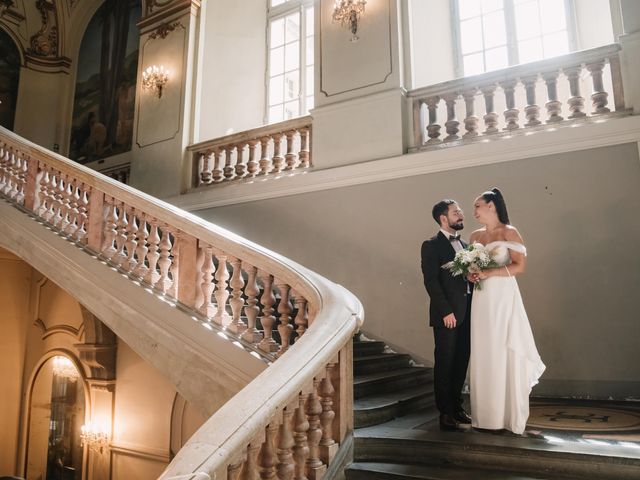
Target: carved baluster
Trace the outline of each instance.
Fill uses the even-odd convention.
[[[593,114],[598,114],[609,113],[610,109],[605,106],[608,104],[608,93],[604,91],[603,78],[603,69],[605,65],[605,61],[603,60],[598,62],[587,64],[586,67],[592,76],[593,86],[593,92],[591,96],[593,107],[594,109]]]
[[[266,428],[265,440],[262,445],[260,453],[260,476],[261,480],[271,480],[276,478],[276,465],[277,459],[274,450],[274,439],[277,426],[270,424]]]
[[[484,134],[492,134],[498,132],[497,123],[498,125],[498,115],[494,108],[494,97],[496,86],[494,85],[490,85],[481,88],[484,98],[485,102],[485,108],[486,114],[482,117],[486,128],[485,129]]]
[[[211,163],[212,157],[212,152],[208,151],[207,152],[198,154],[199,159],[200,171],[200,184],[210,184],[212,181],[212,167]]]
[[[503,112],[506,125],[504,130],[511,131],[519,128],[518,120],[519,114],[519,110],[515,108],[515,87],[517,83],[517,80],[508,80],[501,83],[500,84],[505,95],[506,105],[507,109]]]
[[[49,170],[45,165],[40,173],[39,182],[39,187],[38,191],[39,205],[37,212],[37,215],[42,218],[45,218],[45,213],[49,210],[50,202],[48,194],[48,187],[50,180],[49,174]]]
[[[540,108],[536,103],[536,85],[538,81],[538,76],[536,73],[535,75],[524,77],[521,80],[525,88],[527,103],[525,107],[525,117],[527,121],[524,126],[527,127],[535,126],[541,124],[541,121],[539,120]]]
[[[271,138],[266,136],[261,138],[260,137],[261,151],[261,158],[259,163],[260,167],[260,175],[265,175],[269,173],[273,167],[272,161],[269,156],[268,148]]]
[[[290,286],[280,281],[276,281],[276,286],[280,293],[281,298],[277,308],[279,315],[279,320],[280,322],[277,328],[280,335],[281,345],[277,353],[278,357],[285,353],[289,347],[293,330],[293,326],[290,324],[291,320],[291,313],[293,309],[289,298]]]
[[[562,121],[564,117],[560,116],[562,104],[558,101],[557,88],[557,84],[558,72],[556,71],[543,73],[543,78],[546,84],[547,90],[548,101],[545,105],[548,115],[546,123],[554,123]]]
[[[568,101],[569,109],[571,113],[568,117],[570,119],[586,117],[586,113],[583,112],[584,106],[584,99],[581,95],[580,90],[580,75],[582,71],[582,67],[579,65],[571,67],[565,68],[563,70],[569,82],[571,96]]]
[[[456,108],[455,110],[456,101],[458,97],[458,93],[454,93],[452,94],[446,95],[442,98],[444,98],[447,110],[447,120],[445,123],[445,128],[448,135],[443,141],[448,142],[456,140],[460,138],[458,135],[459,129],[459,122],[456,117]]]
[[[295,130],[289,130],[285,132],[286,140],[287,152],[285,155],[285,159],[286,163],[285,170],[290,170],[295,169],[296,165],[298,161],[298,157],[294,151],[294,144],[295,140],[296,132]]]
[[[21,158],[19,153],[13,153],[11,158],[10,175],[11,180],[7,194],[10,198],[15,199],[18,193],[18,173],[21,167]]]
[[[247,328],[241,337],[245,340],[251,343],[257,343],[263,338],[261,333],[256,329],[256,320],[260,310],[258,306],[258,298],[259,290],[257,282],[257,268],[245,262],[244,261],[243,266],[248,275],[246,287],[244,292],[247,297],[246,303],[244,309],[245,315],[247,318]]]
[[[137,245],[136,252],[137,262],[137,266],[133,273],[139,278],[144,279],[148,272],[148,267],[145,262],[148,252],[148,240],[149,234],[148,225],[145,217],[141,212],[138,217],[138,227],[136,239]]]
[[[52,168],[48,168],[46,179],[46,208],[42,214],[42,218],[50,224],[55,213],[55,192],[56,186],[55,173]]]
[[[213,261],[213,251],[211,246],[207,245],[206,248],[202,248],[200,249],[204,256],[201,269],[202,277],[201,289],[203,297],[203,301],[199,308],[202,314],[211,319],[216,313],[216,309],[212,301],[212,297],[215,287],[214,281],[215,267]]]
[[[305,414],[304,404],[305,402],[305,395],[299,394],[299,406],[295,411],[293,422],[294,428],[294,440],[293,455],[295,468],[294,471],[294,480],[308,480],[305,474],[306,470],[306,462],[309,455],[309,449],[307,439],[307,433],[309,429],[309,423]]]
[[[256,148],[258,141],[254,139],[248,141],[249,152],[249,156],[247,164],[247,177],[255,177],[259,170],[259,162],[255,158]]]
[[[425,143],[430,144],[439,143],[442,141],[438,138],[440,135],[440,130],[441,126],[437,122],[437,107],[441,97],[434,97],[426,98],[426,102],[428,110],[428,114],[429,122],[427,126],[427,134],[430,139]]]
[[[296,326],[297,340],[305,333],[308,327],[307,304],[306,299],[300,294],[294,290],[292,292],[292,296],[297,313],[294,322]]]
[[[135,256],[137,249],[137,237],[139,228],[138,225],[138,221],[133,208],[128,208],[128,212],[129,218],[127,230],[127,239],[125,245],[127,253],[127,261],[122,264],[126,271],[131,272],[135,271],[138,262],[137,261]]]
[[[223,169],[221,163],[221,157],[222,155],[220,147],[214,147],[213,149],[214,165],[212,171],[212,176],[213,182],[218,183],[224,180],[224,174]]]
[[[235,169],[236,178],[241,178],[245,176],[247,172],[247,166],[244,162],[244,152],[246,144],[248,143],[244,142],[236,145],[236,149],[237,155]]]
[[[28,164],[26,156],[21,156],[17,165],[16,193],[15,199],[17,203],[21,205],[24,204],[26,179]]]
[[[466,114],[464,122],[466,132],[463,136],[464,139],[474,138],[479,135],[477,131],[479,118],[475,114],[475,97],[477,93],[477,88],[473,88],[462,93],[465,103]]]
[[[234,179],[235,175],[235,170],[232,164],[232,157],[235,146],[229,145],[224,147],[225,153],[225,165],[223,170],[224,174],[224,180],[230,180]]]
[[[79,203],[80,199],[78,183],[75,179],[70,183],[68,199],[69,197],[68,224],[64,232],[72,239],[75,239],[75,233],[79,227]]]
[[[89,203],[87,191],[83,188],[86,186],[83,183],[79,189],[78,210],[78,227],[75,233],[75,238],[78,242],[85,243],[87,236],[87,227],[89,207]]]
[[[310,151],[309,147],[310,133],[310,127],[304,127],[299,129],[300,141],[300,150],[298,155],[300,163],[299,164],[299,168],[308,168],[310,165]]]
[[[70,176],[65,176],[65,181],[64,186],[62,190],[62,199],[61,220],[59,226],[61,232],[66,233],[69,226],[72,222],[73,213],[71,209],[72,199],[73,194],[71,186],[72,182],[69,177]]]
[[[120,266],[126,263],[127,259],[127,255],[125,251],[125,247],[127,239],[128,220],[127,218],[125,205],[122,203],[117,207],[118,213],[117,231],[116,242],[116,246],[117,250],[115,256],[111,258],[116,264]]]
[[[294,473],[294,469],[292,449],[295,445],[292,433],[291,417],[293,416],[293,411],[287,407],[283,411],[283,420],[279,428],[277,455],[279,461],[277,465],[277,478],[280,480],[291,480]]]
[[[257,480],[260,478],[259,473],[258,461],[258,457],[260,450],[260,443],[253,441],[248,445],[247,451],[247,458],[244,464],[244,467],[240,476],[240,480]]]
[[[228,315],[226,311],[226,304],[229,297],[228,284],[228,280],[230,277],[227,265],[227,255],[221,253],[217,253],[216,256],[218,260],[218,266],[215,274],[216,284],[216,290],[214,295],[216,300],[217,310],[213,320],[217,324],[222,326],[228,319]]]
[[[243,461],[239,461],[236,463],[232,464],[227,467],[227,480],[238,480],[240,477],[241,470],[243,465]]]
[[[117,226],[118,218],[116,212],[115,200],[111,197],[105,197],[105,206],[107,211],[105,219],[104,240],[101,251],[104,258],[111,259],[117,251],[114,245],[114,241],[117,235]]]
[[[229,302],[232,312],[232,318],[230,323],[226,328],[236,334],[246,331],[247,326],[241,319],[242,308],[244,304],[244,301],[242,297],[242,290],[244,286],[244,282],[241,270],[241,262],[239,259],[231,257],[230,261],[233,271],[231,279],[229,284],[232,290]]]
[[[163,226],[161,240],[159,244],[159,254],[158,265],[160,272],[159,277],[154,286],[165,294],[171,285],[171,281],[169,277],[169,269],[171,265],[171,260],[170,256],[171,254],[172,246],[169,229]]]
[[[54,179],[53,187],[54,186],[53,192],[55,197],[54,208],[54,214],[51,220],[51,224],[55,227],[59,226],[62,220],[63,202],[64,181],[62,172],[56,172],[56,176]]]
[[[322,413],[322,406],[316,392],[319,383],[314,378],[313,383],[313,388],[307,399],[305,407],[305,412],[307,416],[309,424],[308,434],[307,434],[309,450],[309,455],[306,462],[307,470],[307,475],[310,480],[319,480],[325,474],[326,467],[319,457],[319,444],[322,437],[322,433],[320,425],[320,416]]]
[[[274,152],[272,161],[273,165],[272,173],[279,173],[282,171],[284,164],[284,158],[281,153],[281,149],[282,139],[284,135],[283,133],[273,133],[274,148]]]
[[[180,241],[179,237],[180,233],[175,231],[170,233],[172,233],[174,240],[174,244],[171,250],[171,257],[170,262],[171,262],[169,271],[170,275],[170,286],[166,293],[173,298],[178,299],[178,283],[180,267]]]
[[[155,220],[147,219],[151,227],[147,240],[149,245],[147,255],[148,269],[144,279],[145,282],[152,286],[155,285],[159,277],[157,270],[157,265],[160,255],[158,252],[160,240],[157,224]]]
[[[319,443],[320,449],[320,457],[328,466],[338,450],[338,445],[333,438],[333,430],[332,426],[335,415],[333,408],[335,390],[332,384],[331,375],[335,364],[329,363],[326,368],[326,377],[320,382],[319,393],[321,399],[322,411],[320,418],[322,429],[322,437]]]
[[[272,290],[273,278],[272,276],[265,272],[260,272],[260,278],[263,284],[263,294],[260,301],[263,306],[263,314],[260,318],[264,337],[258,346],[262,350],[270,353],[277,350],[278,346],[272,336],[272,330],[275,323],[275,319],[273,306],[276,300]]]

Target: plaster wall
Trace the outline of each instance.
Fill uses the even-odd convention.
[[[2,379],[0,383],[0,433],[0,453],[0,475],[14,472],[17,466],[15,453],[18,447],[21,391],[23,371],[23,362],[26,346],[26,334],[28,311],[29,288],[31,273],[31,268],[25,263],[8,252],[0,249],[0,303],[2,307],[0,314],[0,323],[2,327],[2,335],[0,335],[0,375]]]
[[[214,2],[205,2],[203,9],[203,42],[202,69],[199,82],[199,131],[196,136],[196,141],[203,141],[259,126],[265,123],[266,57],[267,13],[265,0],[247,0],[240,2],[233,0],[223,0]]]
[[[202,216],[306,265],[351,290],[362,300],[366,313],[364,333],[380,338],[430,365],[433,360],[433,339],[428,324],[428,303],[420,269],[420,244],[438,231],[430,215],[432,205],[445,196],[458,199],[467,212],[465,236],[477,227],[470,213],[473,200],[481,191],[496,185],[503,189],[514,224],[520,229],[529,250],[527,272],[518,279],[541,356],[548,368],[534,394],[625,398],[640,397],[640,365],[635,361],[640,327],[636,321],[634,291],[640,283],[640,269],[636,259],[621,252],[640,241],[640,223],[632,213],[640,209],[640,162],[636,143],[457,170],[224,207],[202,211]],[[618,232],[625,232],[625,247],[619,245]]]

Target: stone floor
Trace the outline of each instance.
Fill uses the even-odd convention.
[[[530,406],[530,416],[525,434],[521,437],[507,432],[490,432],[467,428],[461,433],[476,436],[499,436],[510,438],[515,442],[532,439],[552,445],[598,445],[632,457],[640,457],[640,402],[615,402],[563,399],[532,399]],[[401,419],[395,421],[403,424],[403,428],[410,428],[433,432],[439,431],[437,418],[430,418],[423,423],[417,423],[419,418],[415,418],[414,426],[410,426],[411,418]]]

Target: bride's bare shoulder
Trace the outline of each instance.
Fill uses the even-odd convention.
[[[511,241],[515,241],[520,243],[524,243],[521,235],[516,227],[512,225],[505,225],[505,236],[506,240]]]

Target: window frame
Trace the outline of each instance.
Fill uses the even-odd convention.
[[[271,6],[271,0],[267,0],[266,45],[265,95],[264,110],[264,124],[267,125],[271,123],[269,117],[270,104],[271,54],[271,26],[272,22],[285,17],[298,11],[300,20],[299,39],[299,85],[297,98],[299,103],[298,114],[291,118],[296,118],[306,115],[306,111],[314,107],[307,108],[307,97],[312,96],[315,98],[314,91],[310,93],[306,91],[307,74],[307,32],[306,13],[308,8],[314,8],[314,30],[312,38],[315,42],[315,16],[317,13],[317,6],[315,0],[286,0],[281,4],[274,7]],[[283,98],[281,105],[288,103]],[[315,57],[314,60],[311,65],[315,65]],[[283,115],[283,121],[287,120]]]
[[[504,0],[504,13],[508,67],[519,64],[518,44],[515,17],[515,7],[514,0]],[[465,76],[461,40],[460,18],[458,4],[458,0],[450,0],[450,9],[453,40],[455,53],[454,56],[454,69],[456,78],[462,78]],[[574,0],[563,0],[564,4],[569,51],[572,52],[578,50],[577,31],[577,21]],[[483,56],[486,49],[482,48]]]

